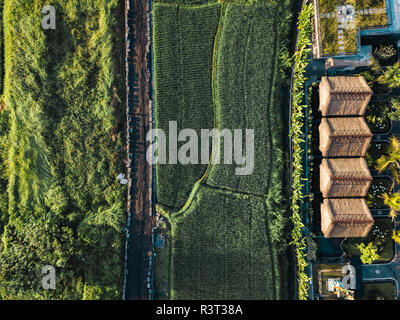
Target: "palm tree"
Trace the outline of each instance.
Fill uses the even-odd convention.
[[[380,157],[377,161],[376,169],[381,173],[383,171],[387,169],[391,170],[396,182],[400,184],[400,175],[399,177],[400,171],[400,141],[396,136],[391,136],[389,146],[387,152],[388,155],[384,155]]]
[[[393,221],[395,219],[397,215],[400,210],[400,192],[398,192],[396,193],[389,194],[387,193],[383,194],[382,197],[384,199],[384,203],[389,206],[390,210],[390,214],[389,214]]]
[[[394,229],[392,237],[393,241],[394,239],[399,245],[400,243],[400,231],[395,231]]]

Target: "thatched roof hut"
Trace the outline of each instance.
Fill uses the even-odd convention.
[[[355,156],[364,157],[370,142],[372,138],[372,134],[363,117],[349,117],[347,118],[322,118],[319,128],[320,145],[320,149],[324,157],[342,157]]]
[[[345,198],[352,197],[365,197],[371,184],[372,178],[366,162],[364,158],[324,158],[320,166],[320,189],[324,198],[337,197],[341,197]]]
[[[323,203],[321,206],[321,228],[326,238],[351,237],[366,237],[374,223],[374,220],[371,214],[365,199],[350,199],[344,198],[342,199],[324,199]]]
[[[365,80],[362,76],[347,76],[327,77],[323,76],[319,85],[319,92],[320,102],[319,109],[322,113],[323,116],[350,115],[364,115],[372,94],[373,92]]]

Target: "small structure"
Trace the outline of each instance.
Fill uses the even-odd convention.
[[[342,279],[344,275],[342,269],[346,264],[320,264],[316,263],[315,266],[315,272],[317,276],[317,280],[315,283],[318,294],[320,299],[325,300],[337,300],[338,298],[335,293],[336,287],[342,286]]]
[[[325,61],[325,68],[326,70],[333,69],[343,69],[354,70],[355,68],[368,67],[372,62],[369,60],[360,60],[336,58],[327,58]]]
[[[321,111],[323,116],[341,116],[354,115],[363,116],[365,112],[373,92],[365,80],[362,76],[345,76],[329,77],[323,76],[319,86],[319,98],[320,102],[319,109]]]
[[[347,198],[352,197],[365,197],[372,182],[372,177],[366,162],[364,158],[332,158],[330,159],[324,158],[321,163],[320,168],[320,189],[324,198],[337,197]]]
[[[374,220],[371,214],[365,199],[350,199],[344,198],[342,199],[324,199],[324,200],[321,206],[321,228],[325,238],[363,237],[367,236],[374,223]]]
[[[320,145],[320,149],[324,157],[347,157],[351,156],[364,157],[370,142],[372,138],[372,134],[363,117],[349,117],[347,118],[322,118],[319,128]]]
[[[156,237],[156,248],[164,248],[165,246],[165,235],[163,234],[157,234]]]

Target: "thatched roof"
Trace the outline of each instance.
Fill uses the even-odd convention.
[[[322,113],[323,116],[348,115],[364,115],[372,93],[372,91],[365,80],[362,76],[347,76],[327,77],[323,76],[319,85],[319,90],[320,102],[319,109]]]
[[[341,237],[365,237],[369,232],[374,223],[374,220],[368,207],[365,199],[349,199],[346,198],[342,199],[324,199],[323,203],[321,206],[321,228],[326,238]]]
[[[372,178],[366,162],[364,158],[334,158],[330,159],[324,158],[320,166],[320,189],[324,198],[335,197],[341,197],[345,198],[350,197],[365,197],[371,184]]]
[[[324,157],[340,157],[355,156],[364,157],[370,142],[372,138],[372,134],[363,117],[350,117],[348,118],[322,118],[319,128],[320,144],[320,149]]]

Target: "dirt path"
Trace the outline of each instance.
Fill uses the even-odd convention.
[[[150,254],[153,250],[152,235],[153,224],[152,177],[152,166],[147,163],[146,158],[147,145],[146,140],[146,134],[151,128],[152,123],[151,112],[151,104],[149,96],[149,86],[150,76],[148,72],[147,56],[149,51],[150,40],[147,1],[139,0],[126,0],[125,16],[126,22],[127,56],[126,66],[127,78],[127,135],[128,157],[127,163],[128,181],[128,203],[127,207],[129,219],[127,245],[127,259],[124,297],[128,300],[142,300],[149,299],[148,277],[151,276],[150,262],[151,258]]]

